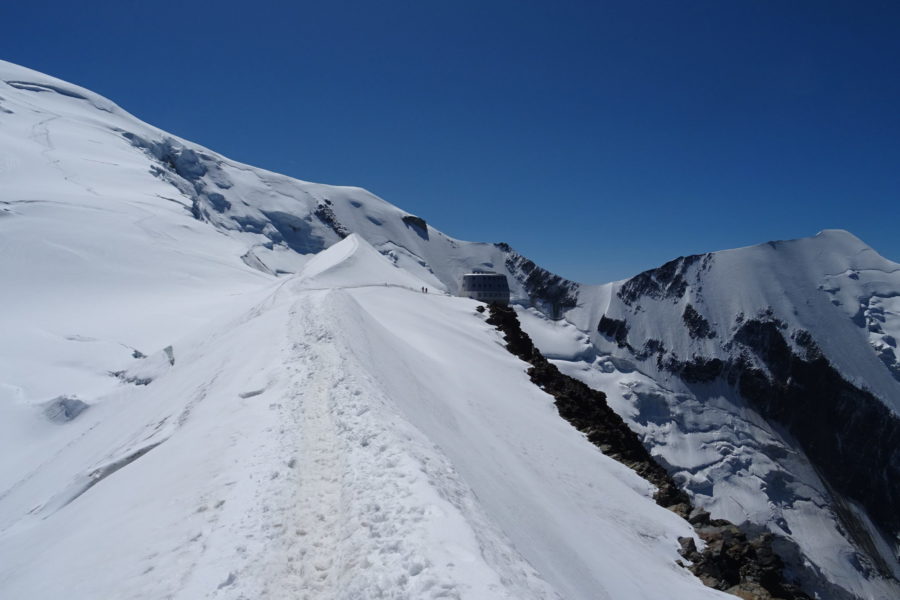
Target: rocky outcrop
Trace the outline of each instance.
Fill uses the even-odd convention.
[[[603,393],[592,389],[582,382],[563,374],[540,353],[529,337],[521,328],[514,309],[491,304],[488,322],[504,333],[508,351],[531,365],[528,372],[532,382],[554,397],[561,416],[582,432],[607,455],[627,465],[659,488],[655,498],[661,506],[670,507],[689,503],[687,495],[680,490],[665,470],[654,461],[636,434],[631,431],[619,415],[610,408]]]
[[[611,318],[603,315],[600,320],[598,326],[598,332],[615,341],[619,347],[628,347],[627,337],[628,331],[628,326],[625,320]]]
[[[712,338],[716,337],[716,333],[712,328],[707,320],[689,303],[685,307],[682,317],[684,323],[688,330],[690,336],[695,339],[706,338]]]
[[[700,269],[707,268],[712,258],[711,254],[683,256],[666,263],[660,267],[643,272],[625,282],[619,290],[617,295],[626,305],[630,306],[637,302],[641,297],[648,297],[656,299],[679,299],[683,297],[689,285],[689,272],[692,266],[698,265]]]
[[[706,544],[704,551],[698,551],[692,538],[680,538],[683,556],[692,562],[690,570],[707,585],[748,600],[762,600],[772,598],[802,598],[807,597],[793,585],[784,582],[782,573],[784,568],[782,561],[772,548],[774,537],[770,532],[751,537],[735,525],[725,520],[710,520],[708,513],[702,512],[691,520],[699,536]]]
[[[698,356],[686,361],[681,361],[674,359],[670,359],[665,363],[668,370],[681,376],[683,380],[689,383],[700,383],[709,382],[714,380],[721,375],[725,367],[725,363],[720,359],[716,358],[707,358]]]
[[[843,378],[822,354],[809,336],[799,332],[794,334],[794,339],[806,356],[800,356],[792,350],[782,325],[774,321],[749,320],[740,326],[732,340],[746,351],[726,368],[728,381],[766,418],[786,428],[797,440],[809,458],[836,492],[861,504],[875,523],[892,537],[900,534],[900,444],[900,419],[868,391],[858,388]],[[860,527],[844,523],[862,549],[872,548],[872,543]],[[875,563],[881,561],[877,551],[868,551]],[[886,575],[890,570],[883,566],[879,569]]]
[[[407,227],[412,228],[423,240],[428,240],[429,238],[427,223],[424,218],[412,215],[407,215],[402,217],[402,221]]]
[[[417,216],[411,215],[407,215],[402,217],[402,221],[409,227],[415,227],[421,230],[427,230],[427,222],[422,218]]]
[[[638,437],[607,404],[605,394],[563,374],[540,353],[527,334],[523,332],[514,309],[505,306],[491,305],[487,321],[503,333],[509,351],[530,365],[528,372],[532,382],[554,397],[560,415],[580,431],[605,454],[628,466],[657,487],[654,498],[656,502],[689,520],[706,544],[702,551],[698,551],[692,538],[682,538],[682,554],[690,563],[689,568],[707,585],[742,597],[757,600],[810,600],[807,595],[785,580],[783,563],[772,547],[772,534],[766,533],[751,536],[732,523],[722,520],[711,520],[708,513],[694,508],[687,494],[681,490],[663,467],[653,459]]]
[[[523,286],[533,305],[546,314],[555,319],[561,318],[564,313],[577,305],[578,284],[554,274],[538,266],[532,261],[515,252],[508,244],[498,243],[494,245],[507,254],[505,263],[508,270]]]
[[[848,536],[882,576],[890,577],[892,572],[866,527],[851,509],[842,509],[843,498],[850,499],[862,507],[888,540],[900,535],[900,514],[896,509],[900,504],[900,419],[872,394],[846,380],[825,357],[810,333],[803,329],[792,330],[769,309],[748,320],[742,314],[736,319],[734,332],[723,348],[732,358],[697,356],[682,360],[668,351],[660,340],[650,339],[633,356],[640,360],[655,359],[656,367],[674,374],[691,384],[708,383],[721,379],[731,386],[763,417],[791,434],[831,491],[835,512]],[[627,331],[624,322],[603,316],[599,331],[623,345]],[[685,319],[699,324],[699,319],[689,316]]]
[[[317,218],[325,224],[342,239],[346,238],[351,233],[337,218],[332,208],[332,204],[330,200],[326,199],[319,203],[314,213]]]

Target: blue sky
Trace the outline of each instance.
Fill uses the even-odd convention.
[[[308,180],[362,186],[462,240],[506,241],[545,267],[579,281],[600,282],[627,277],[680,255],[815,234],[820,228],[848,228],[893,261],[900,255],[900,2],[657,1],[577,2],[387,0],[378,2],[219,2],[208,6],[171,2],[5,2],[0,9],[0,57],[78,83],[108,97],[146,121],[241,161]]]

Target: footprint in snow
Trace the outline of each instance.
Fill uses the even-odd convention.
[[[218,585],[217,589],[222,589],[222,588],[230,586],[234,584],[237,578],[233,572],[230,572],[228,576],[225,581],[224,581]]]

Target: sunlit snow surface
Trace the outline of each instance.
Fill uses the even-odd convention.
[[[649,484],[602,454],[558,417],[551,398],[536,388],[469,300],[450,297],[462,273],[478,268],[510,273],[498,246],[457,241],[364,190],[303,182],[235,162],[141,122],[89,91],[0,60],[0,598],[24,598],[587,598],[722,598],[677,565],[677,537],[692,534],[688,524],[652,503]],[[578,306],[558,322],[521,310],[522,325],[561,369],[606,392],[612,405],[688,483],[695,500],[718,516],[787,528],[826,579],[873,598],[888,600],[897,589],[861,580],[832,514],[821,506],[822,483],[787,441],[723,390],[698,399],[665,375],[617,358],[595,330],[601,314],[615,309],[616,285],[582,287]],[[871,349],[891,348],[900,335],[897,270],[849,234],[829,231],[818,242],[718,253],[720,289],[705,289],[705,303],[721,311],[722,332],[735,312],[772,304],[784,320],[798,301],[815,304],[797,324],[812,330],[840,314],[846,330],[831,332],[835,361],[842,371],[864,378],[888,405],[897,384]],[[680,316],[662,303],[646,309],[659,330],[638,333],[666,337],[683,356],[715,350],[675,329]],[[811,264],[807,280],[792,283],[790,271],[768,284],[763,266],[771,250]],[[772,506],[759,481],[782,483],[793,507]],[[513,299],[526,298],[521,282],[511,278]],[[787,453],[777,461],[766,458],[773,443]],[[810,284],[820,293],[811,300],[802,296]]]
[[[420,292],[416,282],[354,236],[323,252],[312,275],[266,284],[261,290],[232,298],[230,310],[153,356],[133,360],[136,374],[154,380],[143,386],[124,385],[91,401],[91,407],[68,424],[48,423],[36,406],[19,402],[7,410],[31,446],[5,477],[14,483],[1,498],[0,588],[10,597],[177,597],[272,597],[655,598],[664,590],[685,597],[719,597],[675,564],[678,536],[692,533],[688,524],[651,502],[649,484],[598,451],[556,415],[551,398],[530,384],[521,363],[508,353],[472,301]]]
[[[721,597],[676,564],[678,537],[693,534],[687,523],[653,503],[649,484],[601,453],[558,417],[551,398],[529,383],[524,364],[511,356],[471,301],[442,294],[457,274],[503,258],[493,245],[463,243],[401,221],[405,213],[360,190],[306,184],[237,164],[151,128],[88,91],[4,62],[0,67],[0,437],[0,597],[37,599],[156,598],[598,598]],[[153,173],[156,164],[136,139],[182,143],[210,166],[202,178],[172,181]],[[341,221],[366,234],[345,238],[305,217],[326,199]],[[219,203],[218,190],[232,208],[197,221],[185,181]],[[300,221],[314,224],[304,234],[322,246],[302,257],[286,245]],[[300,217],[287,225],[279,207]],[[260,231],[232,225],[260,221]]]
[[[532,310],[520,310],[523,326],[564,372],[606,392],[612,406],[644,440],[690,494],[694,502],[719,518],[763,525],[796,544],[810,570],[802,576],[806,585],[826,598],[836,595],[832,583],[862,598],[900,598],[900,585],[873,575],[863,576],[858,553],[835,513],[829,490],[794,439],[766,421],[731,388],[720,383],[690,385],[658,365],[654,354],[643,361],[596,330],[602,315],[628,322],[628,338],[638,351],[646,340],[658,340],[670,355],[689,360],[696,356],[727,360],[741,349],[728,349],[724,343],[735,333],[737,318],[779,319],[788,337],[801,330],[810,332],[827,358],[847,379],[872,392],[896,413],[900,408],[900,372],[890,369],[900,323],[900,266],[880,256],[851,233],[829,229],[811,238],[766,244],[704,255],[684,270],[685,294],[644,295],[629,305],[618,296],[625,282],[582,288],[578,306],[567,313],[564,322],[553,322]],[[689,336],[682,314],[689,303],[705,315],[714,337]],[[860,511],[856,511],[896,577],[900,576],[896,553]],[[585,331],[593,344],[585,344]]]

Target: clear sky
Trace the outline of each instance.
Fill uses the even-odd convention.
[[[900,1],[717,0],[582,2],[467,0],[272,2],[31,2],[0,3],[0,57],[69,80],[103,94],[143,120],[241,161],[311,181],[362,186],[462,240],[504,241],[557,273],[588,283],[621,279],[680,255],[811,235],[824,228],[847,228],[891,260],[900,260]]]

